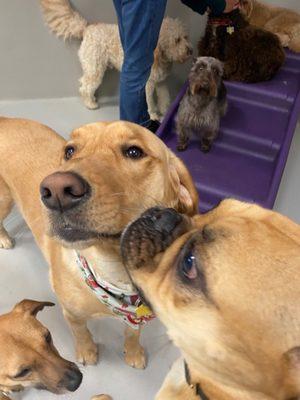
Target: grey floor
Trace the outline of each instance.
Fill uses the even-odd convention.
[[[130,368],[125,365],[122,358],[122,326],[117,322],[109,319],[91,323],[91,329],[100,347],[101,358],[99,364],[94,367],[81,367],[85,377],[81,387],[75,394],[62,396],[63,399],[85,400],[96,394],[107,393],[113,396],[114,400],[130,400],[135,399],[152,400],[169,368],[178,353],[169,341],[161,325],[157,320],[145,328],[142,340],[147,350],[148,356],[148,368],[144,371],[137,371]],[[16,302],[25,298],[31,298],[43,300],[55,300],[55,296],[50,287],[48,279],[48,268],[30,233],[16,211],[7,220],[8,230],[15,236],[17,244],[14,250],[1,251],[0,262],[1,266],[0,283],[1,302],[0,313],[8,311]],[[4,102],[0,102],[0,115],[29,118],[43,122],[67,137],[73,128],[89,122],[100,120],[115,120],[118,116],[118,111],[115,105],[102,101],[102,109],[95,111],[87,111],[76,97],[67,99],[35,100]],[[299,180],[300,170],[300,127],[295,134],[288,161],[276,203],[275,209],[300,222],[300,208],[299,204],[300,194]],[[50,329],[57,347],[66,358],[74,359],[72,340],[70,333],[62,316],[59,305],[53,309],[42,312],[40,316],[41,321]],[[20,397],[25,400],[32,400],[53,399],[58,397],[46,392],[41,393],[31,389]]]

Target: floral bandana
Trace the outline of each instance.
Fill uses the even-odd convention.
[[[133,293],[117,287],[105,281],[95,277],[87,261],[84,257],[77,253],[77,263],[79,268],[82,273],[86,283],[102,303],[108,307],[116,316],[122,320],[133,329],[138,329],[140,325],[144,324],[155,318],[154,314],[152,312],[147,306],[143,304],[141,299],[138,293]]]

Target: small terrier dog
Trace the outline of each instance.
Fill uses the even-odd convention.
[[[28,300],[24,300],[17,304],[11,312],[0,316],[0,400],[9,400],[9,394],[16,391],[20,391],[28,387],[33,387],[46,390],[56,394],[62,394],[69,391],[74,392],[80,386],[82,379],[82,375],[77,366],[73,363],[62,358],[54,346],[50,333],[36,318],[37,313],[47,306],[53,306],[53,303]]]
[[[225,115],[227,108],[227,91],[222,79],[223,75],[223,63],[216,59],[211,57],[198,57],[195,61],[189,75],[189,86],[185,95],[180,103],[176,119],[176,129],[178,136],[178,141],[177,150],[182,151],[186,150],[189,140],[193,134],[200,136],[201,142],[200,148],[204,153],[208,152],[211,148],[213,140],[217,137],[220,123],[220,118]]]

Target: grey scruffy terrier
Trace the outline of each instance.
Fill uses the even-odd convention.
[[[176,129],[178,136],[178,143],[177,147],[178,151],[184,151],[187,147],[190,138],[194,134],[200,138],[200,147],[203,152],[208,152],[211,148],[213,140],[217,137],[219,130],[220,122],[220,118],[225,115],[227,108],[227,91],[222,79],[223,75],[223,66],[222,62],[212,57],[198,57],[195,61],[191,69],[189,76],[189,86],[185,95],[180,103],[176,119]]]

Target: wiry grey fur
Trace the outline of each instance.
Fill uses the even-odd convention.
[[[178,136],[178,144],[177,148],[180,152],[186,149],[190,138],[194,134],[200,138],[201,142],[200,147],[203,152],[207,152],[210,150],[213,140],[217,137],[220,124],[220,118],[225,115],[227,107],[226,90],[222,77],[223,75],[223,64],[217,59],[210,57],[198,57],[195,61],[189,75],[189,86],[180,104],[176,119],[176,129]]]

